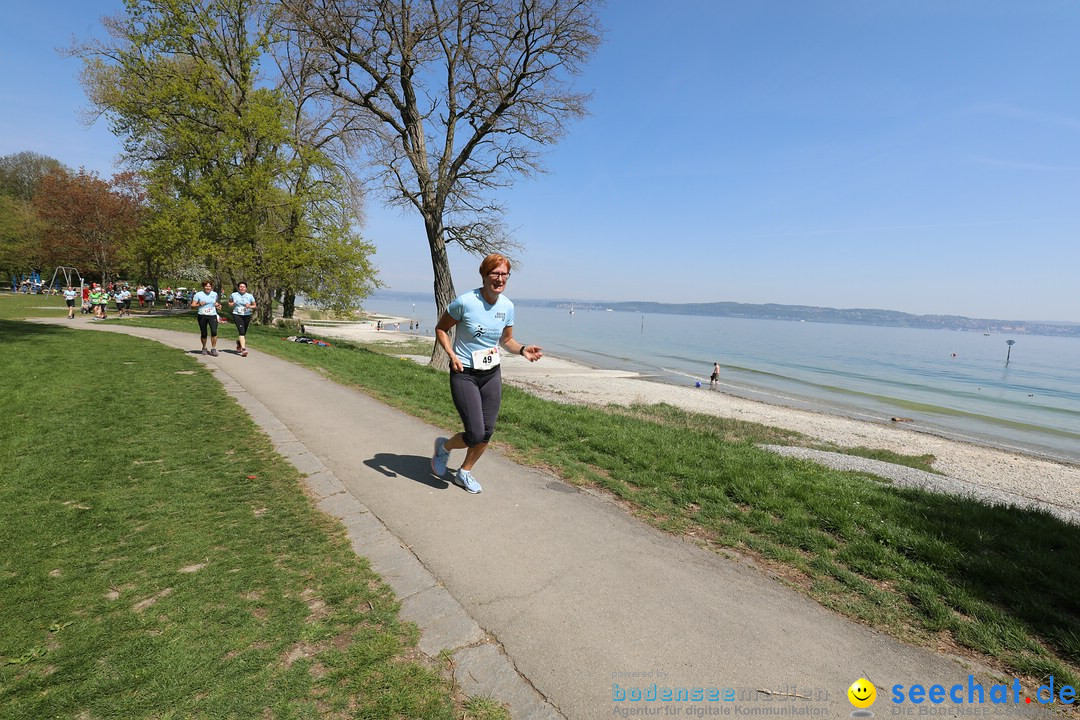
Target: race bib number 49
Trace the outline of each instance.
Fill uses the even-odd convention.
[[[501,362],[501,357],[498,347],[493,348],[473,351],[472,356],[473,370],[491,370],[498,366]]]

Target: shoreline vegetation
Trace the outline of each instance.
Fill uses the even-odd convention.
[[[839,471],[799,458],[780,457],[760,445],[832,447],[857,454],[884,451],[887,462],[904,462],[1013,494],[1075,508],[1080,504],[1080,467],[949,440],[898,427],[767,405],[720,393],[645,381],[633,373],[594,369],[547,357],[534,365],[506,360],[507,397],[496,443],[504,453],[521,462],[547,468],[573,483],[595,490],[656,527],[758,567],[841,614],[909,642],[966,658],[1000,673],[1020,677],[1031,690],[1051,676],[1074,685],[1080,677],[1080,615],[1075,592],[1080,583],[1080,529],[1045,512],[976,502],[970,498],[904,487],[869,473]],[[445,392],[445,375],[425,366],[431,340],[404,332],[376,331],[373,324],[354,323],[329,329],[311,324],[305,330],[332,340],[333,349],[280,341],[295,330],[258,327],[247,336],[253,348],[302,364],[440,427],[457,415]],[[136,318],[127,322],[191,331],[190,317]],[[349,340],[334,339],[343,330],[354,334]]]

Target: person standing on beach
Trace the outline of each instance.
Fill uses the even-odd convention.
[[[714,362],[712,373],[710,377],[710,389],[716,389],[718,385],[719,376],[720,372],[720,367],[718,363]]]
[[[509,352],[522,355],[532,363],[543,357],[542,347],[524,345],[512,337],[515,315],[513,302],[503,295],[510,275],[511,265],[509,260],[501,254],[489,254],[479,266],[483,285],[452,300],[438,322],[435,332],[437,341],[450,358],[450,391],[465,430],[450,438],[440,437],[436,439],[431,464],[434,474],[442,476],[446,473],[450,452],[456,449],[466,449],[466,458],[452,479],[455,484],[474,494],[481,492],[481,485],[472,476],[471,471],[486,449],[494,430],[501,403],[501,360],[499,344]],[[452,346],[449,333],[456,325],[457,329]]]
[[[237,290],[231,294],[229,303],[234,323],[238,332],[238,336],[236,348],[242,357],[247,357],[248,353],[246,346],[246,331],[250,323],[253,310],[257,308],[254,296],[249,292],[245,281],[237,284]]]
[[[197,309],[197,317],[199,325],[202,348],[202,353],[206,355],[217,356],[218,315],[217,310],[221,308],[217,293],[212,288],[212,283],[208,280],[203,283],[203,290],[196,293],[189,306]],[[208,332],[211,340],[211,348],[208,352],[206,347]]]

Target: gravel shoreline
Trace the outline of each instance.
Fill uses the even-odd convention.
[[[1066,522],[1080,525],[1080,511],[1074,510],[996,489],[983,487],[979,485],[905,466],[851,455],[799,447],[767,445],[762,444],[762,448],[783,456],[803,459],[838,470],[866,473],[886,479],[899,486],[920,488],[932,492],[949,494],[973,499],[988,505],[1010,505],[1024,508],[1044,510]]]

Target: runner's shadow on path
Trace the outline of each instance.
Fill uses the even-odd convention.
[[[446,489],[450,487],[449,483],[437,477],[431,472],[431,458],[411,455],[401,455],[390,453],[379,453],[369,460],[365,460],[364,464],[388,478],[403,477],[436,489]]]

